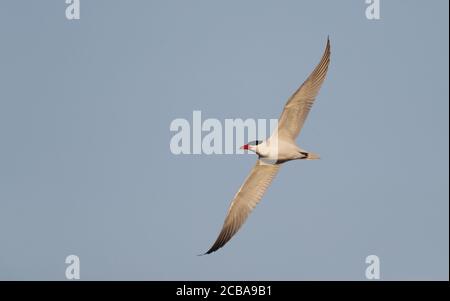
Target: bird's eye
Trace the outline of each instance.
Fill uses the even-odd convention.
[[[249,145],[253,145],[254,146],[258,145],[262,143],[262,140],[254,140],[256,141],[252,141],[247,144]]]

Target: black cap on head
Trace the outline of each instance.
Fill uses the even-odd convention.
[[[248,141],[248,145],[258,145],[262,143],[262,140],[257,140],[249,142]]]

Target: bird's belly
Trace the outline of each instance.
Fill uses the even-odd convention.
[[[299,159],[299,150],[297,146],[296,145],[286,144],[280,144],[279,147],[275,148],[271,148],[267,154],[266,152],[266,156],[262,157],[265,161],[269,161],[275,163],[281,163],[292,160]]]

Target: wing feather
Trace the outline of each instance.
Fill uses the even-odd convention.
[[[279,165],[270,164],[266,164],[258,160],[247,178],[235,196],[231,203],[221,231],[213,246],[204,254],[209,254],[224,246],[237,232],[244,223],[251,212],[259,202],[275,176],[279,169]]]
[[[298,136],[303,126],[305,121],[326,76],[330,60],[331,52],[330,42],[328,38],[324,53],[319,63],[307,79],[300,87],[290,98],[285,105],[284,109],[280,117],[277,130],[278,136],[294,140]]]

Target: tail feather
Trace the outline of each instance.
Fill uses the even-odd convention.
[[[309,160],[315,160],[320,159],[320,155],[314,153],[308,152],[307,155],[308,156],[304,159]]]

